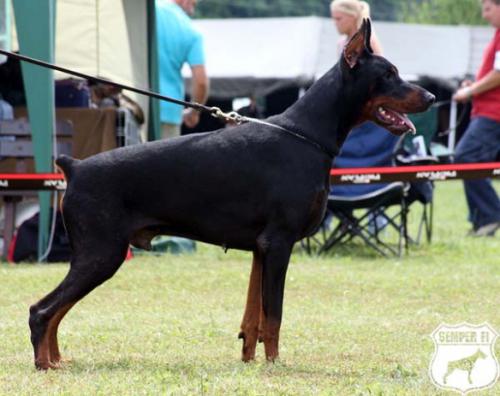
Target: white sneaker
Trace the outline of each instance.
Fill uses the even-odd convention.
[[[500,228],[500,222],[495,222],[479,227],[473,234],[473,236],[478,237],[490,236],[492,237],[494,236],[496,231]]]

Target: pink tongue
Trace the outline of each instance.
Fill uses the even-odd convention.
[[[391,110],[385,110],[388,111],[392,115],[399,120],[403,121],[406,126],[407,126],[409,131],[411,131],[414,135],[416,132],[416,128],[412,122],[408,117],[407,115],[403,113],[399,113],[395,111]]]
[[[412,122],[407,116],[406,114],[400,114],[400,115],[404,121],[405,125],[407,125],[412,133],[416,133],[416,128],[414,124]]]

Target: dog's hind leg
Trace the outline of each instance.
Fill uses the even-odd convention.
[[[262,334],[261,335],[265,350],[266,359],[273,362],[279,356],[279,335],[282,316],[282,310],[286,273],[293,245],[293,240],[279,236],[271,236],[270,239],[263,243],[263,261],[262,284],[262,309],[263,311],[261,323]]]
[[[238,338],[243,339],[242,356],[242,361],[247,362],[254,359],[259,330],[259,325],[262,307],[262,258],[257,249],[253,253],[253,260],[249,283],[246,306],[245,311],[241,325],[241,331]]]
[[[66,305],[63,309],[59,310],[49,324],[47,331],[47,337],[50,360],[50,362],[55,365],[58,365],[62,360],[58,344],[57,334],[59,325],[61,321],[66,314],[72,307],[75,303],[71,303]]]
[[[85,249],[79,248],[74,251],[70,270],[63,281],[50,293],[37,303],[30,307],[30,316],[29,323],[31,331],[31,340],[34,348],[35,366],[39,369],[57,368],[61,358],[57,342],[57,331],[60,322],[69,309],[86,295],[113,275],[125,259],[128,243],[125,239],[121,243],[115,240],[106,242],[105,238],[98,240],[93,238],[92,243],[88,243]]]

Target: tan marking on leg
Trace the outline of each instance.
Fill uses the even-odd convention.
[[[56,313],[49,323],[47,330],[48,345],[49,347],[50,360],[53,364],[57,364],[61,361],[61,357],[58,345],[58,341],[57,337],[58,327],[61,321],[66,314],[72,307],[75,303],[72,303],[65,306],[58,311]]]
[[[59,368],[60,355],[57,343],[57,328],[62,318],[75,303],[72,303],[60,308],[52,317],[49,321],[44,335],[37,349],[37,356],[35,361],[35,365],[39,370],[55,369]]]
[[[56,368],[55,365],[50,362],[50,355],[48,343],[48,339],[45,334],[37,348],[37,352],[35,361],[35,365],[37,369],[42,370],[46,370],[50,368]]]
[[[259,321],[258,338],[258,342],[261,343],[263,342],[263,333],[264,317],[264,313],[263,309],[262,304],[261,304],[259,316]]]
[[[262,305],[262,264],[258,253],[254,252],[254,255],[248,290],[246,307],[241,326],[241,331],[238,337],[243,339],[242,356],[242,361],[247,362],[255,358],[255,352],[259,331],[260,313]]]

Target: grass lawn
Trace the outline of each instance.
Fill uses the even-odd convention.
[[[460,182],[443,182],[436,185],[434,239],[432,244],[412,248],[408,257],[385,259],[361,248],[340,249],[325,258],[312,258],[298,252],[293,255],[287,277],[279,363],[264,363],[262,344],[258,346],[256,362],[247,364],[240,362],[241,341],[237,337],[245,302],[251,255],[199,244],[196,255],[143,257],[127,262],[113,278],[78,304],[63,321],[59,333],[60,345],[64,357],[72,359],[61,371],[37,372],[34,368],[27,321],[29,306],[58,284],[67,271],[67,265],[0,265],[0,395],[70,395],[233,394],[256,395],[424,395],[445,394],[430,383],[427,372],[434,348],[429,334],[442,322],[453,324],[462,322],[479,323],[486,321],[500,332],[500,237],[479,239],[467,237],[466,206]],[[500,383],[482,394],[500,394]],[[496,346],[496,355],[500,357],[500,340]]]

